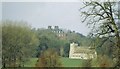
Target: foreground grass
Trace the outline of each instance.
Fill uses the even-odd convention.
[[[24,66],[27,67],[35,67],[36,61],[37,63],[38,58],[30,58],[26,63],[25,61]]]
[[[82,62],[87,60],[75,59],[71,59],[63,57],[60,58],[62,59],[60,59],[62,63],[63,68],[64,67],[81,67],[82,66]],[[36,61],[37,63],[38,58],[31,58],[30,60],[24,63],[24,66],[27,67],[35,67]]]
[[[86,60],[77,59],[73,59],[65,58],[61,58],[62,63],[64,67],[81,67],[82,66],[82,62]]]

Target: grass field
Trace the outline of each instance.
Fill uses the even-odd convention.
[[[36,61],[37,63],[38,58],[30,58],[29,61],[25,62],[24,65],[26,67],[35,67]]]
[[[65,58],[61,58],[62,63],[64,67],[81,67],[82,66],[82,62],[86,60],[77,59],[73,59]]]
[[[60,59],[62,63],[63,68],[64,67],[80,67],[81,66],[83,61],[84,61],[86,60],[75,59],[71,59],[63,57]],[[31,58],[28,62],[24,63],[24,66],[27,67],[35,67],[36,61],[37,63],[38,58]]]

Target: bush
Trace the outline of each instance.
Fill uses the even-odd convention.
[[[82,67],[91,67],[91,63],[92,59],[88,59],[90,60],[87,60],[83,62],[82,63]]]
[[[37,67],[58,67],[62,66],[62,65],[59,59],[60,59],[60,58],[57,53],[54,49],[49,49],[45,51],[44,51],[40,58],[38,60],[36,64]]]
[[[98,55],[97,59],[92,60],[92,67],[113,67],[114,65],[114,61],[113,63],[112,58],[111,60],[108,56],[104,55]]]

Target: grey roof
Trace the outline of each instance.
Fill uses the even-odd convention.
[[[89,53],[94,54],[95,52],[95,50],[94,49],[90,49],[87,47],[75,47],[74,52],[75,53],[84,53],[91,54]]]

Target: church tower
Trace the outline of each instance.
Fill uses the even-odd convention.
[[[69,54],[69,58],[72,58],[73,56],[74,51],[77,45],[78,47],[78,44],[75,44],[74,42],[70,44],[70,49]]]

